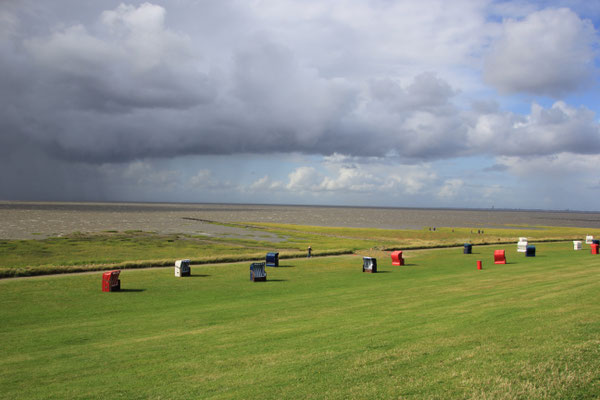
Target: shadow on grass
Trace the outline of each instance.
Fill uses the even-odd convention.
[[[379,270],[375,273],[390,273],[393,271],[383,270]]]
[[[285,282],[288,280],[284,279],[267,279],[267,281],[264,281],[268,283],[269,282]]]
[[[295,266],[293,265],[281,265],[277,268],[295,268]]]
[[[129,289],[125,288],[124,290],[123,288],[118,291],[119,292],[142,292],[146,290],[147,289]]]

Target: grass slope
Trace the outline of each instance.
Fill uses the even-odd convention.
[[[313,255],[347,254],[371,249],[382,250],[461,246],[466,241],[474,244],[501,243],[516,243],[518,237],[525,236],[537,242],[553,240],[564,240],[581,239],[587,234],[599,235],[600,231],[580,228],[526,227],[519,229],[486,229],[484,234],[478,234],[477,229],[463,228],[439,228],[433,231],[427,229],[417,230],[404,230],[319,227],[277,224],[243,224],[235,227],[250,227],[252,232],[258,233],[267,232],[280,238],[278,243],[259,240],[194,236],[179,234],[161,234],[137,231],[92,233],[75,233],[62,237],[39,240],[0,240],[0,278],[7,277],[121,268],[142,268],[173,265],[175,259],[189,258],[196,263],[207,263],[241,261],[261,259],[267,251],[279,251],[281,258],[304,256],[309,245],[313,247]]]
[[[174,278],[172,268],[124,271],[121,275],[123,293],[100,292],[100,274],[70,275],[0,281],[0,399],[82,398],[170,399],[209,398],[323,399],[328,398],[455,398],[500,399],[598,398],[600,394],[600,259],[586,250],[574,252],[570,243],[537,244],[538,257],[526,259],[514,246],[474,246],[474,255],[464,255],[457,249],[407,251],[405,267],[391,267],[389,258],[378,258],[381,274],[362,274],[360,256],[351,256],[283,261],[280,269],[269,268],[267,283],[248,282],[248,264],[195,266],[190,278]],[[509,265],[493,265],[493,249],[506,248]],[[476,271],[477,259],[484,261],[484,270]]]

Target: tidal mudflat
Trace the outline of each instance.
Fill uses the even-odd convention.
[[[177,233],[235,237],[250,237],[262,234],[261,240],[269,240],[268,234],[251,230],[212,224],[206,221],[227,222],[250,222],[279,223],[320,226],[395,229],[420,229],[424,227],[462,227],[485,228],[526,225],[531,226],[559,226],[600,228],[600,212],[508,210],[435,209],[313,206],[222,204],[130,203],[70,203],[48,202],[0,202],[0,239],[32,239],[63,235],[75,232],[89,232],[138,230],[162,233]],[[276,241],[276,236],[269,239]]]

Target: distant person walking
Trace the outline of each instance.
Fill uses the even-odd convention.
[[[312,250],[311,246],[308,246],[307,257],[307,258],[311,258],[311,254]]]

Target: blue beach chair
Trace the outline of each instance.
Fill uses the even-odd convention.
[[[260,281],[266,281],[267,279],[267,274],[265,268],[265,263],[252,263],[250,266],[250,280],[255,282]]]
[[[265,263],[267,267],[278,267],[279,265],[279,253],[277,252],[270,252],[266,254],[266,263]]]

